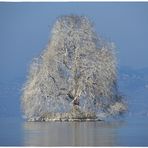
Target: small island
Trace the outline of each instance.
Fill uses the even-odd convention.
[[[50,40],[47,47],[41,54],[38,58],[34,58],[32,62],[27,80],[23,87],[22,99],[21,100],[22,107],[26,120],[31,121],[97,121],[101,120],[105,117],[111,116],[115,116],[121,114],[126,111],[127,107],[123,100],[123,98],[120,94],[118,90],[117,79],[117,67],[115,51],[115,45],[104,40],[98,35],[96,33],[91,22],[86,16],[69,15],[59,17],[55,23],[52,30]]]

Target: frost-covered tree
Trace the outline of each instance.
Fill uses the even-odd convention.
[[[34,59],[31,65],[30,70],[27,81],[23,89],[22,102],[23,110],[25,115],[27,119],[41,117],[45,113],[52,113],[50,112],[58,113],[62,112],[62,113],[71,111],[72,106],[76,105],[80,107],[82,111],[88,112],[86,111],[95,112],[106,112],[112,114],[122,112],[125,108],[117,89],[117,77],[116,66],[117,68],[115,53],[115,48],[113,43],[108,43],[96,35],[94,30],[92,24],[87,17],[83,16],[77,16],[72,15],[66,16],[59,17],[53,27],[52,34],[48,45],[46,50],[44,50],[40,57]]]

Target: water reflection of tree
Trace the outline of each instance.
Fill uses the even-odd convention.
[[[23,124],[24,130],[24,145],[29,146],[116,146],[118,141],[118,137],[117,129],[122,126],[123,122],[113,122],[109,123],[101,122],[54,122],[43,123],[39,122],[32,123],[34,122],[27,122]]]

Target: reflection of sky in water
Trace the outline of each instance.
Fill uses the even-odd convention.
[[[117,145],[124,146],[148,146],[148,118],[147,118],[144,116],[138,115],[134,116],[130,116],[130,114],[126,119],[126,124],[118,129],[118,141]]]
[[[18,146],[22,145],[23,137],[23,132],[22,125],[21,127],[22,121],[20,119],[14,118],[10,118],[10,117],[8,118],[0,118],[0,146]]]
[[[140,116],[128,116],[121,121],[121,119],[117,121],[97,122],[24,122],[15,118],[0,118],[0,146],[148,146],[148,118]]]
[[[100,122],[49,122],[45,123],[37,122],[26,122],[23,124],[24,130],[24,136],[23,145],[30,146],[148,146],[148,119],[144,117],[139,116],[138,118],[136,117],[128,116],[128,117],[124,119],[124,121]]]
[[[94,122],[52,122],[46,123],[34,122],[25,122],[24,125],[25,134],[24,141],[24,145],[29,146],[79,146],[110,146],[117,145],[117,128],[121,126],[122,123],[114,123]]]

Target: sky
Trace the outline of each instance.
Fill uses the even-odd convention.
[[[93,21],[96,32],[107,40],[116,44],[119,67],[128,66],[137,69],[148,67],[148,3],[124,3],[120,2],[116,3],[98,2],[86,2],[88,3],[80,2],[76,2],[50,3],[52,2],[44,3],[16,3],[0,2],[0,81],[11,80],[20,77],[26,77],[27,72],[32,59],[39,56],[41,52],[47,45],[50,38],[50,33],[53,25],[57,17],[61,15],[73,14],[82,15],[86,15]]]

